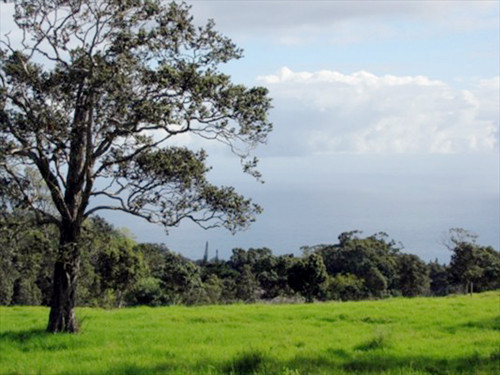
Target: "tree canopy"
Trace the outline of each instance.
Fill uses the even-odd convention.
[[[245,160],[244,170],[256,174],[254,161],[248,152],[259,143],[263,143],[272,127],[266,117],[270,101],[264,88],[249,88],[232,84],[229,77],[216,69],[219,64],[242,57],[241,51],[232,42],[215,31],[213,21],[202,27],[195,27],[186,4],[172,3],[164,6],[160,1],[95,1],[21,1],[16,3],[16,21],[24,34],[21,51],[7,43],[1,51],[1,140],[2,176],[17,204],[29,207],[44,219],[54,221],[83,219],[101,210],[120,210],[166,226],[172,226],[187,218],[207,227],[223,225],[232,230],[247,225],[259,208],[235,193],[233,189],[211,186],[206,179],[206,152],[168,146],[169,140],[182,133],[189,133],[228,144],[234,152]],[[35,166],[48,187],[56,212],[50,211],[41,206],[36,193],[29,188],[30,180],[23,168],[28,165]],[[89,206],[89,200],[100,197],[99,204]],[[106,183],[96,184],[97,179],[103,179]]]

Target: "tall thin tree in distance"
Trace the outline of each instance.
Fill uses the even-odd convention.
[[[209,254],[209,246],[208,241],[206,241],[205,245],[204,256],[203,254],[202,264],[205,265],[208,263]]]

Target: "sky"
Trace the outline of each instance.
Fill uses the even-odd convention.
[[[221,145],[204,144],[210,156],[209,162],[213,167],[210,177],[215,184],[236,186],[237,190],[263,206],[264,211],[250,229],[233,235],[222,229],[205,231],[190,223],[184,223],[165,234],[162,228],[121,215],[105,215],[115,226],[127,226],[140,242],[164,242],[169,248],[191,258],[201,258],[207,241],[213,257],[217,248],[220,257],[229,258],[232,248],[269,247],[275,254],[292,253],[299,255],[301,246],[336,242],[339,233],[357,229],[368,235],[383,231],[404,247],[404,251],[414,253],[426,260],[449,261],[450,252],[440,243],[445,232],[452,227],[462,227],[479,234],[479,243],[500,249],[500,167],[499,163],[500,43],[500,1],[235,1],[190,1],[195,22],[201,24],[213,18],[217,28],[244,50],[244,58],[220,67],[237,83],[268,88],[274,103],[269,117],[275,126],[267,144],[255,149],[265,183],[261,184],[242,172],[237,158]],[[1,4],[2,33],[8,28],[9,5]],[[188,140],[193,148],[199,146],[198,142]]]

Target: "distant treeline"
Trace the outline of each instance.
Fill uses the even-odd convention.
[[[492,248],[476,244],[474,235],[462,229],[451,229],[447,246],[452,253],[450,264],[444,265],[435,262],[425,263],[418,256],[401,252],[396,243],[382,232],[364,238],[359,231],[341,233],[336,244],[304,247],[302,256],[286,255],[273,255],[270,249],[233,249],[230,260],[209,259],[208,246],[201,260],[193,261],[173,252],[163,244],[137,243],[122,230],[118,230],[101,218],[96,217],[86,221],[84,235],[80,244],[81,259],[77,299],[78,305],[111,307],[136,305],[203,304],[267,301],[279,302],[343,300],[355,300],[396,296],[442,296],[447,294],[500,289],[500,253]],[[58,229],[50,225],[35,225],[29,214],[18,214],[3,217],[0,223],[0,305],[50,305],[52,274],[57,255]]]

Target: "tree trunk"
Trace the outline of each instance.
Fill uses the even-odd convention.
[[[53,289],[49,319],[47,330],[54,333],[59,332],[78,332],[78,327],[75,316],[76,288],[79,270],[80,256],[78,246],[78,242],[80,226],[75,223],[62,223],[60,230],[60,234],[59,255],[55,265],[53,283]]]

